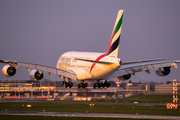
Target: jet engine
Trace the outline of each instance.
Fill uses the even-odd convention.
[[[15,75],[16,71],[16,69],[8,64],[9,65],[5,65],[2,69],[2,71],[3,75],[9,77]]]
[[[126,74],[128,75],[119,76],[118,79],[124,81],[125,81],[129,79],[130,79],[131,75],[132,74]]]
[[[165,76],[169,74],[170,72],[170,67],[163,67],[165,68],[160,68],[156,70],[155,69],[155,73],[159,76]]]
[[[43,77],[44,76],[42,72],[41,74],[38,70],[34,69],[29,73],[30,78],[35,81],[41,80]]]

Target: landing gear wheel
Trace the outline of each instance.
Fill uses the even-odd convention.
[[[100,87],[99,83],[95,83],[95,88],[98,87],[99,88]]]
[[[104,89],[104,83],[100,83],[100,87],[103,87]]]
[[[69,83],[65,82],[65,87],[66,89],[69,85]]]
[[[99,88],[104,87],[102,88],[107,87],[107,89],[110,85],[110,82],[105,81],[103,84],[103,82],[99,83],[99,80],[96,81],[98,82],[93,85],[94,89],[97,87]]]
[[[81,87],[79,83],[78,85],[78,89]]]
[[[83,88],[84,88],[84,84],[83,83],[79,83],[81,84],[78,84],[78,89],[82,87]]]
[[[94,90],[97,86],[99,88],[104,87],[104,84],[103,83],[99,83],[99,80],[97,80],[97,84],[96,82],[93,87],[94,87]]]
[[[107,87],[106,85],[107,89],[110,85],[110,82],[107,82]]]
[[[83,89],[87,87],[89,85],[86,83],[83,82],[85,81],[81,81],[80,85],[79,83],[78,85],[78,89],[82,87]]]
[[[69,85],[69,87],[70,89],[73,85],[72,81]]]
[[[98,82],[98,88],[100,89],[101,86]]]
[[[64,85],[64,81],[63,82],[62,80],[61,85]]]
[[[83,85],[86,87],[89,85],[86,83]]]
[[[81,83],[82,85],[83,90],[85,88],[85,84],[84,83]]]
[[[94,84],[93,86],[95,90],[96,86],[96,85]]]
[[[65,87],[65,88],[69,87],[70,89],[73,85],[73,83],[69,81],[70,82],[62,81],[61,84],[66,86]]]

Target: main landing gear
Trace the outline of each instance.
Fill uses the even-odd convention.
[[[78,83],[78,89],[82,87],[83,89],[87,87],[89,85],[86,83],[84,83],[83,79],[79,85]]]
[[[66,81],[65,78],[62,78],[65,80],[61,82],[61,85],[65,85],[65,88],[69,87],[70,89],[73,85],[73,83],[72,83],[70,78],[66,78]]]
[[[93,87],[94,87],[94,90],[97,86],[99,88],[104,87],[102,88],[107,87],[107,89],[110,85],[110,82],[105,81],[104,84],[102,81],[101,84],[99,80],[97,80],[97,84],[96,82]]]

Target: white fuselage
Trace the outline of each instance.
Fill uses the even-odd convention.
[[[104,79],[107,77],[111,76],[120,66],[121,60],[118,58],[111,57],[107,55],[104,53],[83,52],[67,52],[60,56],[60,57],[57,63],[57,68],[67,69],[73,71],[77,76],[77,80],[99,80]],[[112,63],[113,64],[107,64],[91,62],[87,61],[77,60],[78,59],[82,59],[96,61],[100,61]]]

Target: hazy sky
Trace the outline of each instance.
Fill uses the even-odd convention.
[[[58,59],[64,52],[71,51],[106,52],[118,10],[124,9],[124,14],[122,26],[122,33],[120,43],[119,56],[124,62],[148,59],[163,58],[168,58],[174,60],[180,60],[180,1],[178,0],[125,0],[56,0],[25,0],[0,0],[0,59],[14,60],[24,62],[35,63],[55,67]],[[180,63],[178,70],[172,68],[171,74],[165,77],[160,77],[155,74],[154,70],[152,70],[150,75],[144,72],[138,73],[130,79],[133,81],[155,81],[162,82],[170,80],[173,78],[177,78],[180,82]],[[10,79],[30,79],[26,68],[21,67],[17,70],[17,74]],[[60,80],[60,78],[56,75],[50,76],[45,72],[45,78]],[[0,72],[0,79],[8,79],[10,78],[5,77]],[[1,68],[5,65],[1,63],[0,66]]]

